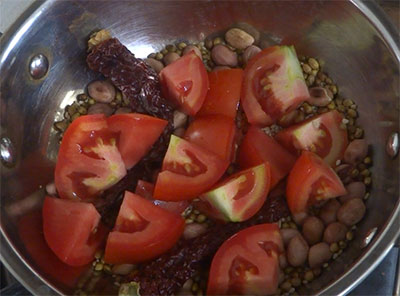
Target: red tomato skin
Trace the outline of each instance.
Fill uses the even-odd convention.
[[[209,86],[207,72],[202,61],[194,52],[185,55],[161,70],[160,74],[160,79],[163,95],[177,106],[185,113],[193,117],[200,109],[205,99]]]
[[[184,135],[184,139],[205,149],[215,154],[224,160],[230,161],[232,158],[234,147],[234,141],[236,133],[236,127],[233,120],[224,116],[218,115],[211,115],[198,117],[192,122],[191,122]]]
[[[271,174],[271,189],[289,173],[295,162],[296,158],[276,141],[275,139],[267,135],[256,126],[250,126],[250,127],[239,148],[238,162],[241,168],[247,168],[258,165],[264,162],[268,162],[270,164]]]
[[[105,252],[105,261],[112,264],[135,263],[145,262],[158,256],[172,248],[183,233],[185,222],[181,216],[170,212],[135,194],[126,191],[114,229],[110,234],[107,241]]]
[[[168,122],[165,120],[143,114],[133,113],[127,114],[116,114],[106,119],[110,130],[119,134],[118,149],[125,164],[126,169],[132,168],[141,158],[147,154],[152,146],[157,140],[166,126]]]
[[[94,258],[94,254],[101,246],[107,233],[106,228],[100,223],[100,215],[92,204],[50,197],[46,197],[44,202],[42,211],[43,217],[43,228],[44,236],[48,245],[61,261],[72,266],[81,266],[90,263]]]
[[[189,205],[189,202],[187,201],[169,202],[158,200],[153,199],[154,184],[141,180],[139,180],[136,187],[135,191],[135,195],[136,194],[150,201],[154,204],[169,211],[178,214],[182,214]]]
[[[284,251],[282,239],[280,234],[279,227],[275,224],[259,224],[245,229],[232,236],[219,248],[213,259],[210,270],[207,289],[207,295],[268,295],[276,293],[278,286],[279,262],[278,255]],[[241,258],[245,260],[258,271],[258,275],[248,271],[248,280],[239,275],[235,282],[231,275],[234,274],[231,270],[234,266],[234,260]],[[261,242],[270,247],[266,250],[261,247]]]
[[[126,175],[126,169],[120,154],[116,145],[116,134],[109,131],[107,121],[105,116],[100,114],[81,116],[73,121],[64,134],[62,142],[59,151],[55,171],[55,183],[59,197],[68,199],[90,201],[94,201],[100,192],[109,188],[115,184]],[[90,156],[84,151],[88,146],[91,148],[96,147],[99,151],[96,153],[92,151]],[[92,185],[86,185],[83,183],[89,180],[93,181]],[[97,141],[97,139],[104,140],[100,145]]]
[[[239,103],[243,77],[243,69],[225,69],[218,71],[213,71],[208,73],[209,85],[209,90],[202,106],[200,110],[197,114],[197,116],[214,115],[222,115],[232,119],[235,119]]]
[[[41,211],[37,210],[36,211],[28,213],[21,217],[18,222],[18,234],[25,248],[35,264],[39,267],[39,271],[43,273],[69,288],[74,288],[76,285],[79,278],[88,266],[82,266],[76,267],[70,266],[61,261],[53,252],[46,243],[43,232],[43,228],[42,215]]]
[[[303,151],[301,155],[297,160],[287,179],[286,193],[287,203],[292,214],[305,213],[307,212],[309,206],[317,202],[346,194],[347,192],[340,179],[332,168],[327,164],[318,156],[311,152]],[[312,197],[313,192],[317,192],[319,190],[323,191],[317,194],[320,197]]]
[[[163,161],[162,171],[158,174],[153,197],[158,200],[173,201],[190,200],[209,189],[221,178],[228,166],[229,162],[221,159],[216,155],[196,145],[172,135],[166,155]],[[200,172],[192,171],[194,176],[181,172],[174,171],[173,166],[177,164],[185,168],[185,165],[195,165],[196,169],[200,167]]]
[[[326,161],[331,167],[336,167],[336,161],[343,159],[344,152],[348,145],[347,128],[341,128],[343,117],[338,111],[332,109],[332,111],[315,116],[305,121],[287,128],[279,132],[276,136],[276,140],[293,153],[300,154],[302,150],[309,150],[311,149],[298,141],[307,137],[313,139],[315,136],[316,138],[313,144],[320,143],[324,144],[322,149],[320,144],[315,145],[317,149],[316,153]],[[321,129],[325,133],[321,136],[317,135]],[[307,131],[301,132],[306,126],[310,126]],[[321,126],[322,128],[316,128],[317,125]]]
[[[244,73],[243,85],[241,92],[241,102],[249,123],[255,125],[262,127],[272,124],[286,113],[295,109],[310,96],[303,77],[302,71],[293,47],[285,46],[274,46],[265,49],[260,52],[247,63]],[[270,75],[281,76],[272,82],[272,87],[269,91],[266,96],[259,100],[260,94],[257,92],[262,92],[260,82],[263,77],[265,72],[277,66],[281,67]],[[291,72],[294,77],[289,77],[285,76],[287,72]],[[284,86],[287,93],[282,94],[281,90]],[[289,66],[294,71],[287,71]],[[280,87],[279,83],[284,84]]]

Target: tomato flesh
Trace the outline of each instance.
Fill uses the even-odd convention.
[[[225,69],[218,71],[213,71],[208,73],[209,85],[209,90],[205,100],[200,110],[197,114],[197,116],[212,115],[222,115],[232,119],[235,119],[239,103],[243,76],[243,69]]]
[[[113,231],[109,234],[106,246],[105,255],[105,261],[114,264],[143,262],[154,258],[169,250],[177,241],[183,232],[185,222],[181,216],[170,212],[135,194],[126,191],[124,197]]]
[[[225,221],[237,222],[244,221],[252,217],[263,205],[268,195],[270,182],[270,172],[268,162],[237,173],[231,176],[220,184],[217,184],[214,189],[200,196],[200,200],[208,204],[214,211],[210,212],[218,212],[216,218],[223,217]]]
[[[241,97],[241,102],[249,123],[260,126],[266,126],[272,124],[286,113],[293,110],[309,97],[308,89],[305,83],[302,71],[293,46],[273,46],[262,51],[250,60],[245,69]]]
[[[235,124],[233,120],[224,116],[218,115],[210,115],[206,116],[198,117],[190,124],[185,133],[184,138],[188,141],[208,150],[219,156],[222,159],[229,161],[231,160],[233,153],[236,130]]]
[[[278,286],[278,277],[280,269],[278,255],[283,252],[283,244],[279,229],[276,224],[259,224],[245,229],[232,236],[219,248],[212,261],[208,282],[207,295],[268,295],[276,293]]]
[[[80,117],[73,121],[65,133],[59,150],[55,173],[55,184],[60,197],[65,198],[91,201],[96,198],[100,192],[109,188],[115,184],[126,175],[126,171],[125,166],[117,147],[117,134],[112,132],[108,128],[107,121],[105,115],[88,115]]]
[[[101,246],[107,233],[107,231],[100,221],[100,215],[92,204],[56,198],[46,197],[44,203],[42,212],[43,216],[43,231],[47,243],[60,260],[69,265],[74,266],[79,266],[87,264],[94,259],[94,254]]]
[[[118,134],[118,144],[117,142],[118,149],[125,164],[126,169],[132,168],[150,149],[160,136],[167,124],[167,121],[157,118],[141,114],[131,113],[129,114],[119,114],[111,116],[107,120],[108,125],[110,130]]]
[[[135,195],[136,194],[152,202],[156,205],[169,211],[177,214],[181,214],[189,205],[189,202],[187,201],[170,202],[158,200],[153,199],[154,185],[148,182],[141,180],[139,180],[136,187],[135,191]]]
[[[180,107],[181,110],[187,114],[193,116],[199,111],[205,99],[209,86],[207,72],[201,59],[193,52],[192,52],[183,56],[174,62],[162,69],[160,73],[160,79],[163,95],[176,105]]]
[[[276,138],[281,144],[294,153],[299,154],[303,150],[314,152],[322,158],[331,166],[335,167],[337,160],[343,159],[344,152],[348,144],[347,129],[342,127],[343,116],[335,110],[313,117],[303,122],[280,131],[276,136]]]
[[[319,202],[346,194],[346,190],[341,181],[333,169],[318,156],[310,151],[303,151],[300,157],[299,157],[290,173],[287,182],[286,193],[287,203],[292,214],[305,213],[307,212],[310,206]]]
[[[238,162],[241,168],[248,168],[266,162],[270,163],[271,175],[271,188],[272,188],[289,173],[295,162],[296,158],[273,138],[265,134],[262,130],[255,126],[251,126],[244,138],[239,149]]]
[[[216,155],[198,146],[173,135],[172,134],[167,152],[163,161],[162,170],[158,175],[153,196],[156,199],[168,201],[175,201],[192,199],[211,188],[219,179],[228,167],[229,162],[221,159]]]

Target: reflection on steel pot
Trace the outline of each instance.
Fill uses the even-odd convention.
[[[55,161],[58,142],[52,129],[53,122],[61,120],[62,110],[89,82],[101,78],[94,72],[88,70],[85,63],[87,37],[94,31],[103,27],[107,28],[138,57],[143,58],[163,45],[179,40],[196,40],[216,31],[223,32],[236,22],[247,22],[265,34],[275,36],[286,43],[294,43],[299,54],[316,57],[341,87],[340,93],[358,103],[361,124],[365,129],[366,139],[373,151],[374,177],[371,196],[366,203],[368,215],[360,222],[355,238],[341,256],[331,264],[329,273],[324,273],[299,291],[300,294],[325,294],[338,295],[346,293],[361,281],[379,262],[391,247],[399,231],[399,158],[390,158],[386,152],[386,143],[391,134],[398,132],[399,120],[399,100],[398,96],[400,55],[396,32],[379,8],[371,1],[366,2],[354,1],[301,1],[174,2],[150,3],[118,1],[56,1],[36,2],[19,21],[2,38],[2,50],[0,58],[1,84],[1,137],[7,137],[13,144],[16,162],[13,167],[1,167],[1,259],[20,281],[34,294],[43,294],[43,287],[49,287],[45,294],[72,293],[68,289],[36,264],[28,254],[17,231],[19,217],[27,211],[11,210],[22,204],[37,208],[38,203],[22,202],[53,180],[51,164]],[[40,53],[48,58],[49,70],[42,79],[32,79],[29,70],[29,61]],[[368,248],[361,249],[361,243],[370,229],[378,229]]]

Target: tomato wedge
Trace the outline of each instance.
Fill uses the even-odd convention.
[[[33,261],[45,274],[58,282],[63,284],[70,288],[76,287],[77,282],[80,276],[88,266],[81,266],[77,267],[68,265],[61,261],[53,252],[46,243],[43,232],[42,213],[38,210],[28,213],[21,217],[18,222],[18,230],[19,236],[27,251]]]
[[[105,261],[114,264],[143,262],[154,258],[169,250],[177,241],[183,232],[185,223],[183,218],[179,215],[170,212],[135,194],[126,191],[124,197],[113,231],[109,235],[105,251]]]
[[[304,151],[298,159],[289,175],[287,182],[286,193],[287,203],[292,214],[306,213],[310,206],[324,200],[347,194],[347,193],[340,179],[332,168],[327,164],[318,156],[312,152]]]
[[[130,169],[149,151],[151,147],[158,139],[167,124],[167,121],[154,117],[146,115],[134,113],[122,114],[114,115],[108,118],[107,121],[109,129],[119,135],[118,146],[119,151],[125,164],[126,169]]]
[[[255,126],[251,126],[244,138],[239,149],[238,162],[241,168],[248,168],[266,162],[270,163],[271,175],[271,188],[272,188],[289,173],[295,162],[295,157],[271,137],[267,135],[260,129]]]
[[[277,141],[278,141],[290,151],[297,154],[300,154],[301,150],[307,150],[315,153],[324,159],[325,162],[334,167],[336,166],[336,161],[343,159],[344,152],[348,145],[347,129],[341,127],[343,118],[341,114],[335,110],[313,117],[303,122],[280,131],[276,136]]]
[[[163,95],[175,104],[180,107],[181,110],[187,114],[193,116],[199,111],[205,99],[209,86],[207,72],[201,59],[193,51],[185,55],[161,70],[160,75],[160,79]]]
[[[167,152],[163,161],[162,170],[159,174],[156,183],[153,198],[168,201],[175,201],[192,199],[211,188],[220,178],[224,173],[230,162],[221,159],[216,155],[198,146],[173,135],[172,134]]]
[[[135,191],[135,195],[136,194],[150,201],[154,204],[169,211],[177,214],[181,214],[189,205],[189,201],[169,202],[158,200],[153,199],[153,197],[154,185],[148,182],[141,180],[139,180],[136,187]]]
[[[60,260],[69,265],[74,266],[79,266],[87,264],[94,259],[94,255],[104,241],[107,231],[100,221],[100,216],[93,204],[56,198],[46,197],[44,203],[42,212],[43,216],[43,231],[47,243]]]
[[[73,121],[65,133],[59,150],[55,173],[55,184],[60,197],[64,198],[85,200],[88,201],[92,200],[102,191],[109,188],[116,183],[126,175],[126,171],[125,166],[117,147],[117,134],[112,132],[108,129],[107,118],[102,114],[82,116]]]
[[[249,123],[260,126],[266,126],[272,124],[286,113],[296,109],[299,104],[309,98],[309,92],[304,80],[303,74],[293,46],[273,46],[262,51],[250,60],[245,69],[243,84],[241,92],[241,102]]]
[[[216,185],[214,189],[200,196],[200,200],[205,203],[217,213],[216,217],[217,219],[222,216],[226,221],[239,222],[247,220],[257,213],[264,203],[268,195],[270,182],[270,171],[268,162],[237,173],[231,176],[226,180],[221,183]]]
[[[284,251],[282,239],[280,234],[279,227],[275,224],[261,224],[244,229],[230,238],[219,248],[212,261],[208,282],[207,295],[266,295],[275,294],[278,288],[279,262],[278,255]]]
[[[223,115],[232,119],[235,119],[239,103],[243,76],[243,69],[225,69],[218,71],[213,71],[208,73],[209,85],[210,88],[203,104],[200,110],[197,114],[198,116],[211,115]]]
[[[234,142],[236,131],[236,127],[233,119],[219,115],[210,115],[206,116],[198,117],[190,124],[185,133],[184,138],[190,142],[193,143],[214,153],[224,160],[230,161],[232,157],[234,148]]]

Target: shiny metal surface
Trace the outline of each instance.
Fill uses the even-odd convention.
[[[391,134],[387,142],[386,150],[389,156],[393,158],[398,154],[399,150],[399,136],[398,132],[395,132]]]
[[[4,165],[8,167],[13,167],[11,166],[15,165],[16,160],[16,156],[14,151],[14,147],[10,139],[6,137],[2,137],[0,140],[0,153],[1,161]]]
[[[41,54],[36,54],[38,55],[33,56],[30,61],[29,64],[29,71],[31,76],[35,79],[39,79],[45,76],[47,72],[49,67],[49,63],[47,58],[45,55]]]
[[[362,241],[361,240],[360,246],[362,249],[367,247],[372,241],[377,232],[377,227],[375,227],[370,230],[369,230]]]
[[[73,100],[76,94],[82,91],[87,83],[96,77],[85,65],[86,41],[90,33],[101,28],[107,28],[139,57],[145,57],[165,44],[177,40],[200,40],[214,32],[223,31],[235,22],[247,22],[286,43],[294,43],[299,54],[316,57],[321,60],[325,69],[339,86],[341,96],[354,100],[358,103],[361,123],[373,151],[373,189],[367,203],[367,217],[359,224],[357,235],[347,250],[330,265],[329,270],[316,280],[306,285],[300,292],[308,294],[341,295],[352,289],[372,270],[390,249],[399,232],[400,216],[399,193],[399,158],[391,159],[386,152],[386,142],[391,134],[399,130],[399,75],[400,55],[398,33],[372,1],[266,1],[226,2],[222,1],[158,2],[124,1],[48,1],[35,3],[31,10],[32,16],[25,15],[2,38],[2,52],[0,57],[1,85],[1,128],[14,144],[18,159],[14,168],[1,167],[1,242],[2,246],[1,259],[19,280],[35,294],[41,294],[46,284],[50,289],[47,294],[70,292],[35,265],[23,245],[17,231],[18,219],[31,208],[40,207],[41,194],[39,188],[51,182],[56,157],[57,143],[51,128],[54,121],[60,118],[62,109]],[[50,67],[44,79],[34,80],[27,71],[31,56],[41,52],[48,58]],[[361,243],[371,228],[379,229],[367,248],[361,249]]]

